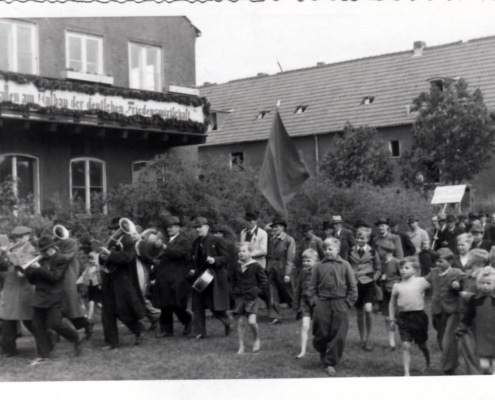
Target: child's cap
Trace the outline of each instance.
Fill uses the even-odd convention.
[[[393,242],[389,240],[385,240],[379,244],[379,247],[385,251],[388,252],[392,252],[395,250],[395,246]]]
[[[454,253],[447,247],[443,247],[439,249],[438,249],[435,254],[437,257],[438,258],[445,258],[447,259],[452,258],[454,257]]]

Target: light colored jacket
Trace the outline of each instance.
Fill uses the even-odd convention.
[[[266,259],[268,244],[268,236],[267,232],[259,227],[256,227],[250,243],[253,245],[253,251],[251,254],[252,258],[257,262],[265,269],[266,267]],[[243,229],[240,234],[240,241],[244,242],[249,229]]]

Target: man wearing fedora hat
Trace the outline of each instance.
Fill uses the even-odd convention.
[[[226,337],[232,332],[232,322],[227,313],[230,307],[227,271],[229,260],[229,254],[222,239],[214,236],[209,231],[209,224],[207,219],[203,217],[196,217],[192,224],[195,228],[198,236],[193,242],[191,256],[191,268],[189,273],[192,279],[196,280],[208,269],[213,276],[213,280],[201,293],[193,289],[192,298],[192,305],[194,317],[194,330],[196,334],[195,339],[198,340],[206,337],[206,326],[205,309],[208,308],[214,316],[224,324]]]
[[[79,337],[77,330],[66,320],[62,318],[63,284],[63,277],[68,265],[68,261],[64,256],[60,254],[51,236],[44,236],[39,239],[38,247],[42,257],[41,261],[41,265],[34,263],[25,270],[29,282],[35,285],[35,293],[32,302],[33,310],[33,330],[38,352],[39,358],[33,361],[30,365],[36,365],[48,360],[53,347],[48,330],[54,331],[74,344],[74,356],[80,355],[82,348],[81,344],[83,339]]]
[[[390,231],[390,224],[389,220],[383,217],[379,217],[375,223],[375,225],[378,229],[378,234],[374,238],[373,246],[378,263],[382,263],[380,259],[379,261],[378,250],[381,244],[385,241],[389,241],[393,243],[394,249],[393,256],[399,260],[403,258],[404,256],[401,240],[399,236],[395,234]]]
[[[271,324],[276,324],[281,322],[280,303],[285,303],[292,309],[293,297],[293,288],[292,283],[294,262],[296,249],[295,240],[284,231],[287,227],[287,222],[281,218],[275,218],[272,223],[273,234],[270,238],[268,243],[267,266],[266,270],[269,280],[271,301],[269,305],[268,315],[272,319]]]
[[[341,258],[347,261],[349,256],[349,253],[355,243],[354,235],[352,231],[343,227],[343,221],[341,215],[333,215],[329,223],[333,226],[333,236],[339,240],[341,244],[339,254]]]
[[[28,281],[25,275],[17,273],[14,268],[14,264],[22,265],[25,264],[35,257],[36,249],[30,241],[32,232],[31,228],[23,226],[18,226],[13,229],[11,235],[15,241],[14,248],[9,252],[5,249],[7,258],[0,258],[0,271],[3,270],[4,280],[4,287],[0,301],[0,317],[2,321],[2,352],[7,357],[11,357],[17,354],[16,342],[18,331],[18,321],[22,321],[23,325],[33,334],[32,325],[33,309],[31,305],[34,294],[34,288]]]
[[[158,260],[158,264],[155,268],[155,284],[153,292],[153,305],[161,310],[160,321],[160,332],[155,336],[158,338],[172,336],[174,335],[174,326],[173,315],[175,314],[184,327],[183,334],[185,337],[191,333],[192,325],[192,315],[187,310],[188,292],[189,288],[188,279],[188,268],[190,243],[181,232],[181,223],[179,218],[175,216],[170,216],[164,219],[163,227],[167,234],[163,247],[163,251]]]

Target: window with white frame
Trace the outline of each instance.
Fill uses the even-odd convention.
[[[133,43],[129,43],[129,55],[130,77],[130,88],[154,91],[162,91],[162,55],[161,48],[154,46],[145,45]]]
[[[66,68],[79,72],[93,74],[103,75],[104,71],[103,66],[103,40],[101,37],[71,32],[66,32]]]
[[[35,24],[18,21],[4,20],[0,20],[0,70],[31,74],[38,74],[38,58],[37,31]]]
[[[77,158],[70,161],[70,191],[71,201],[82,202],[85,206],[86,211],[89,212],[97,207],[97,211],[106,212],[104,202],[106,191],[106,172],[105,163],[101,160],[90,158]]]
[[[147,161],[137,161],[132,163],[132,181],[133,183],[137,183],[144,169],[147,167],[148,163]]]
[[[39,212],[40,207],[39,202],[39,174],[38,159],[32,156],[17,154],[8,154],[4,155],[0,155],[0,182],[11,180],[13,184],[12,188],[15,196],[21,200],[27,200],[34,201],[35,210]]]

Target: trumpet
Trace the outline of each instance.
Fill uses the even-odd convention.
[[[21,274],[25,274],[24,273],[28,267],[29,267],[41,260],[44,256],[43,255],[39,255],[22,265],[15,265],[14,268],[15,271]]]
[[[69,238],[69,230],[62,225],[58,224],[54,226],[52,231],[54,236],[58,239],[60,240],[64,240]]]

